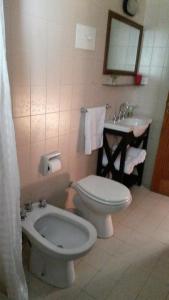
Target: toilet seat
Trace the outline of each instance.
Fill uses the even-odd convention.
[[[79,181],[74,184],[76,188],[77,189],[87,195],[93,200],[99,202],[103,204],[112,205],[120,205],[127,202],[131,201],[131,196],[129,191],[127,187],[120,183],[106,178],[94,175],[91,175]]]

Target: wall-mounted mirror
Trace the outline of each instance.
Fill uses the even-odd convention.
[[[140,54],[141,46],[143,31],[143,26],[140,25],[116,13],[109,11],[108,16],[107,31],[105,51],[103,74],[129,75],[134,75],[137,73]]]

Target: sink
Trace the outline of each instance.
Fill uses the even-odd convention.
[[[144,132],[152,121],[150,118],[142,117],[138,116],[140,117],[135,117],[123,119],[118,121],[115,123],[112,121],[106,121],[104,127],[110,129],[117,130],[115,131],[127,132],[125,133],[133,131],[134,136],[137,137],[143,134]]]

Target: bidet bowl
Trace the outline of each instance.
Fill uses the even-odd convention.
[[[22,223],[22,227],[23,231],[29,238],[30,242],[42,251],[46,253],[50,252],[50,256],[67,260],[73,260],[77,258],[82,256],[89,251],[94,244],[96,240],[96,230],[90,223],[83,219],[71,213],[59,208],[57,208],[48,204],[46,208],[39,208],[36,202],[33,206],[33,210]]]
[[[48,204],[46,208],[39,208],[38,203],[34,203],[33,206],[33,211],[28,214],[26,219],[22,223],[22,228],[29,240],[31,244],[30,267],[31,272],[44,281],[54,286],[63,288],[71,286],[75,279],[74,260],[86,254],[92,247],[96,241],[97,235],[94,226],[85,220],[71,213]]]

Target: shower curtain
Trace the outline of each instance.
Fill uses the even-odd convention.
[[[4,15],[3,0],[0,0],[0,281],[4,286],[10,300],[28,300],[28,294],[22,263],[22,247],[21,232],[20,209],[20,188],[18,168],[16,154],[15,136],[12,118],[10,91],[7,67],[6,57],[5,34]]]

